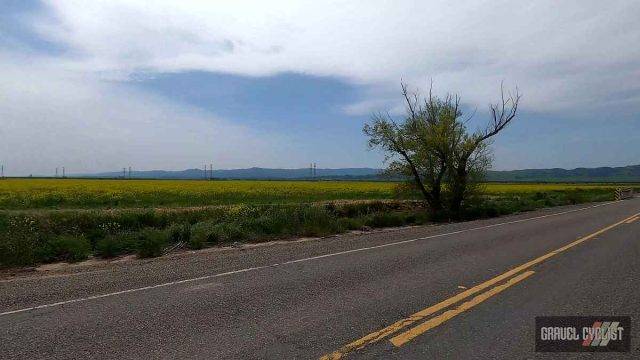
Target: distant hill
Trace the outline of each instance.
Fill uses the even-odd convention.
[[[568,170],[559,168],[547,169],[531,169],[507,171],[490,171],[487,176],[489,181],[515,182],[640,182],[640,165],[617,167],[579,168]]]
[[[292,179],[309,179],[313,177],[309,168],[287,169],[278,169],[253,167],[245,169],[213,170],[213,177],[220,179],[277,179],[281,180]],[[381,179],[380,173],[381,169],[365,168],[351,168],[325,169],[317,168],[315,178],[324,179],[347,179],[362,180],[364,179],[377,180]],[[155,170],[149,171],[133,171],[130,177],[138,179],[144,178],[151,179],[202,179],[206,176],[203,169],[186,169],[188,170],[176,171]],[[95,174],[83,175],[80,177],[103,178],[115,178],[122,177],[123,172],[108,172]]]
[[[487,181],[506,182],[640,182],[640,165],[622,167],[577,168],[569,170],[557,168],[551,169],[532,169],[505,171],[488,171]],[[213,170],[214,178],[223,179],[258,179],[281,180],[309,179],[313,178],[309,168],[288,169],[278,169],[253,167],[245,169]],[[340,180],[385,180],[381,175],[382,169],[366,168],[352,168],[322,169],[318,168],[315,179]],[[132,171],[132,178],[141,179],[202,179],[206,176],[202,169],[189,169],[180,171],[153,170],[149,171]],[[100,178],[117,178],[122,177],[122,172],[108,172],[104,173],[79,175],[79,177]]]

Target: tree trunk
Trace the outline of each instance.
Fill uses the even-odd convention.
[[[437,216],[441,213],[443,209],[442,192],[442,181],[446,172],[447,168],[445,160],[441,160],[439,173],[435,177],[430,193],[431,193],[431,206],[432,214]]]
[[[426,189],[418,171],[416,167],[411,159],[407,153],[403,151],[399,151],[401,155],[405,158],[414,177],[415,182],[427,202],[433,209],[434,205],[434,200],[431,193]],[[439,206],[441,207],[440,201],[438,201],[440,204]]]
[[[434,186],[431,191],[431,196],[430,207],[433,214],[436,215],[440,213],[443,209],[443,206],[441,196],[441,187],[439,183],[436,187],[434,183]]]
[[[451,214],[454,218],[459,219],[462,217],[463,203],[465,199],[465,195],[467,190],[467,185],[468,175],[466,161],[461,161],[458,167],[455,172],[455,178],[452,183],[451,206]]]

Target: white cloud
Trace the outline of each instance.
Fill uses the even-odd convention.
[[[483,105],[495,98],[500,80],[520,86],[526,96],[525,107],[536,111],[565,110],[577,107],[593,107],[603,101],[617,101],[637,107],[640,31],[637,16],[640,12],[640,2],[587,0],[562,1],[544,0],[526,3],[506,0],[450,1],[226,1],[116,0],[83,2],[68,0],[48,0],[52,16],[35,18],[33,24],[44,36],[69,46],[77,56],[69,60],[68,66],[105,73],[125,74],[143,70],[159,71],[204,70],[259,76],[285,71],[336,76],[378,88],[377,93],[388,93],[354,106],[349,111],[369,111],[370,105],[382,104],[392,91],[396,94],[398,80],[402,78],[416,84],[424,84],[427,78],[433,78],[438,89],[460,92],[464,99],[474,105]]]
[[[563,1],[543,0],[527,3],[503,0],[421,1],[283,1],[111,0],[105,1],[45,0],[45,10],[20,19],[46,40],[60,44],[65,51],[48,56],[29,51],[25,44],[5,42],[0,54],[3,77],[0,81],[0,153],[14,174],[42,173],[64,165],[74,172],[112,170],[131,165],[139,169],[196,167],[213,159],[218,167],[275,166],[303,166],[324,147],[323,155],[335,162],[332,166],[347,166],[360,155],[351,148],[327,147],[329,134],[313,143],[279,134],[264,134],[220,118],[210,113],[130,88],[125,81],[143,73],[201,70],[252,76],[265,76],[285,72],[338,77],[365,88],[363,100],[345,107],[346,114],[368,114],[379,109],[399,113],[403,105],[397,101],[400,78],[418,86],[432,78],[438,92],[457,91],[468,104],[481,110],[496,97],[501,79],[510,87],[517,83],[524,94],[524,109],[531,113],[552,113],[563,119],[581,110],[593,116],[628,117],[640,110],[640,28],[640,2],[580,0]],[[516,167],[534,145],[522,147],[523,154],[503,161]]]
[[[131,90],[121,84],[104,82],[84,73],[65,71],[41,58],[39,64],[24,66],[26,59],[0,56],[3,78],[0,82],[0,154],[4,154],[1,160],[10,175],[53,174],[55,167],[66,166],[68,172],[113,171],[129,165],[137,169],[183,169],[187,167],[200,167],[213,161],[217,168],[241,167],[260,162],[272,165],[286,149],[279,149],[277,144],[286,143],[286,139],[278,134],[260,134],[250,129],[236,125],[203,111],[177,104],[136,91]]]

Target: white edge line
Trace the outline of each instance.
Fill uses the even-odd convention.
[[[614,201],[594,205],[587,207],[522,219],[472,228],[459,230],[442,234],[438,234],[394,242],[333,253],[311,257],[287,261],[286,262],[248,268],[193,278],[175,281],[154,285],[130,289],[98,295],[57,302],[9,311],[0,313],[0,316],[3,316],[31,311],[41,309],[55,307],[73,303],[81,302],[125,294],[148,290],[176,285],[241,273],[269,268],[284,265],[292,264],[352,253],[405,244],[423,240],[453,235],[507,225],[567,214],[570,213],[584,211],[590,209],[615,203]]]

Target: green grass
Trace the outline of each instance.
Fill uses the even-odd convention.
[[[126,254],[136,254],[140,257],[150,257],[159,256],[172,246],[179,245],[193,249],[243,242],[259,242],[298,236],[323,236],[366,227],[383,227],[422,223],[428,220],[423,209],[419,204],[388,201],[377,202],[330,204],[304,204],[238,205],[196,209],[192,208],[155,210],[151,209],[101,210],[16,211],[0,212],[0,267],[22,266],[54,261],[81,261],[91,254],[105,258]]]

